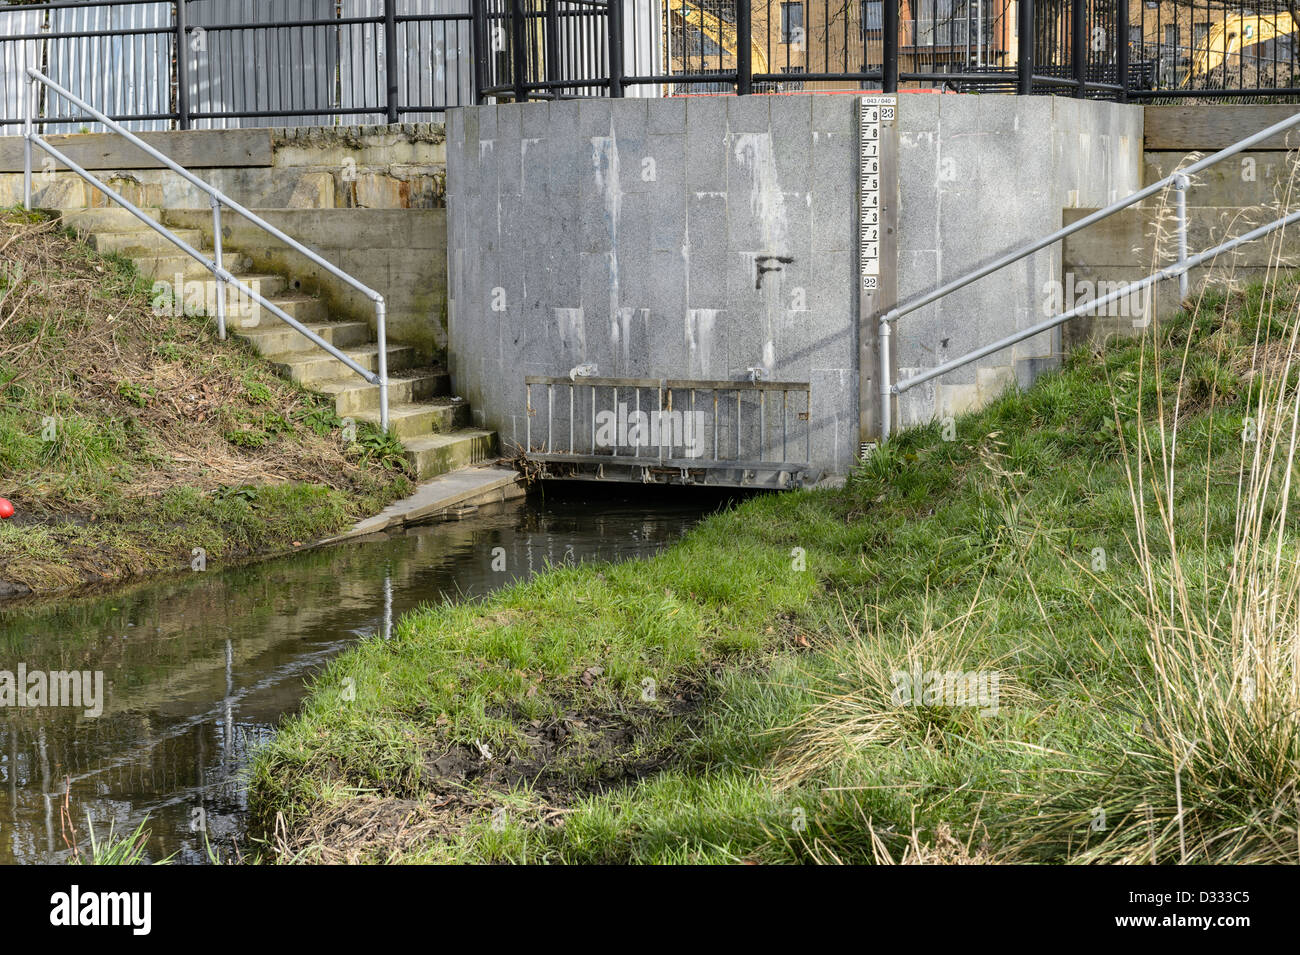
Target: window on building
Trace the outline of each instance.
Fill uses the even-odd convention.
[[[1139,24],[1138,26],[1130,26],[1129,31],[1129,39],[1130,47],[1140,49],[1143,44],[1143,32],[1142,28]]]
[[[882,0],[860,0],[860,21],[862,38],[865,39],[868,33],[878,33],[883,31],[883,5]]]
[[[782,2],[781,7],[781,42],[787,44],[804,42],[804,4],[800,2]]]
[[[977,21],[983,20],[985,38],[989,36],[991,23],[987,15],[989,7],[980,0],[928,0],[913,7],[913,19],[904,23],[905,35],[911,37],[910,43],[919,46],[952,45],[975,41]]]
[[[1202,46],[1204,41],[1207,37],[1211,26],[1209,22],[1193,23],[1193,42],[1195,46]]]

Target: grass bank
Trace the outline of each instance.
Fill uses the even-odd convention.
[[[979,413],[903,433],[859,468],[845,488],[760,498],[712,518],[658,558],[628,564],[559,569],[479,602],[429,607],[402,619],[392,640],[366,640],[322,674],[306,707],[258,757],[251,801],[281,861],[662,862],[1077,861],[1297,862],[1300,581],[1290,505],[1296,445],[1297,282],[1289,279],[1243,293],[1205,297],[1193,313],[1101,352],[1079,352],[1026,393],[1010,392]]]
[[[197,548],[213,563],[287,550],[339,530],[409,490],[398,445],[367,425],[348,443],[331,403],[275,376],[249,349],[233,341],[218,342],[211,323],[159,304],[128,260],[99,256],[45,219],[13,211],[0,211],[0,495],[14,501],[16,516],[0,523],[0,596],[48,592],[190,566]]]

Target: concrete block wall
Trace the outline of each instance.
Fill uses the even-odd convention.
[[[1295,147],[1300,146],[1300,132],[1293,130],[1191,175],[1187,196],[1189,254],[1195,254],[1276,219],[1293,209],[1300,163]],[[1078,303],[1142,278],[1176,260],[1175,194],[1170,189],[1066,239],[1062,251],[1063,270]],[[1294,107],[1271,105],[1148,106],[1144,111],[1143,186],[1158,181],[1189,164],[1293,115]],[[1133,335],[1149,320],[1170,317],[1183,307],[1176,279],[1160,283],[1145,295],[1140,293],[1072,321],[1063,329],[1065,348],[1086,343],[1098,345],[1110,337]],[[1290,228],[1233,250],[1190,274],[1189,293],[1194,300],[1206,284],[1231,287],[1264,280],[1273,267],[1300,268],[1300,240]],[[1066,222],[1074,221],[1094,210],[1066,210]]]
[[[901,301],[953,279],[1016,246],[1062,227],[1064,208],[1104,206],[1142,186],[1143,108],[1057,97],[914,95],[902,96],[899,113],[901,200],[898,276]],[[1042,305],[1050,283],[1062,280],[1059,246],[1039,252],[902,319],[894,327],[899,377],[927,369],[1048,317]],[[905,393],[900,402],[900,422],[904,427],[978,408],[1014,382],[1023,386],[1058,361],[1062,348],[1059,330],[1037,336]]]
[[[222,166],[219,153],[212,161],[186,153],[182,163],[239,203],[252,208],[312,208],[425,209],[442,207],[445,185],[445,154],[443,125],[423,123],[357,127],[304,127],[230,131],[221,135],[265,140],[254,149],[259,159]],[[161,208],[207,208],[207,196],[169,170],[141,167],[143,153],[113,134],[88,134],[86,138],[104,142],[103,155],[91,168],[135,204]],[[57,172],[36,182],[36,203],[47,208],[100,207],[110,202],[71,173]],[[22,202],[22,172],[0,171],[0,207]],[[168,154],[168,139],[196,135],[192,133],[154,134],[153,143]],[[0,154],[18,155],[19,137],[0,139]]]
[[[446,346],[446,210],[436,209],[349,209],[262,210],[258,213],[275,227],[305,243],[329,261],[384,295],[387,309],[386,329],[389,341],[416,347],[424,364],[443,360]],[[223,217],[224,244],[250,257],[254,270],[290,275],[294,289],[321,296],[335,317],[376,324],[373,304],[351,286],[237,215]],[[163,221],[174,227],[200,230],[211,245],[213,218],[206,210],[166,210]]]
[[[757,367],[770,379],[812,383],[813,458],[820,467],[842,472],[851,465],[857,440],[856,355],[852,212],[855,186],[851,99],[797,96],[565,101],[457,109],[448,113],[449,332],[452,381],[483,423],[499,430],[506,445],[525,443],[524,375],[562,375],[590,363],[606,376],[742,380]],[[791,447],[803,448],[803,435],[792,420]]]
[[[1127,209],[1068,238],[1062,250],[1063,269],[1068,279],[1067,296],[1073,291],[1074,299],[1066,307],[1084,302],[1145,278],[1157,269],[1177,261],[1172,207],[1156,204]],[[1136,335],[1153,319],[1173,317],[1183,306],[1177,280],[1169,279],[1068,322],[1063,328],[1063,346],[1068,350],[1082,344],[1102,345],[1111,337]],[[1279,268],[1300,268],[1300,237],[1290,230],[1281,230],[1264,239],[1237,247],[1189,273],[1189,299],[1195,300],[1205,286],[1239,288],[1253,282],[1263,282]],[[1259,206],[1188,206],[1188,248],[1191,255],[1214,246],[1285,214]],[[1081,218],[1093,210],[1069,210],[1066,222]]]
[[[524,442],[524,375],[563,375],[580,364],[596,364],[601,375],[742,379],[756,366],[774,379],[811,381],[813,389],[813,456],[819,467],[842,473],[851,467],[858,441],[857,301],[854,250],[857,155],[853,96],[798,95],[774,97],[699,97],[645,101],[587,100],[463,108],[448,112],[449,344],[454,385],[507,444]],[[1063,207],[1101,205],[1139,187],[1142,170],[1142,108],[1046,97],[905,95],[900,100],[899,287],[903,299],[974,267],[1005,249],[1061,227]],[[929,367],[1040,319],[1044,283],[1060,277],[1059,251],[1046,251],[900,322],[896,338],[900,371]],[[1059,336],[1045,335],[905,395],[903,425],[969,409],[1018,379],[1025,382],[1059,357]]]
[[[443,360],[446,348],[445,155],[443,127],[439,124],[404,124],[388,126],[260,129],[150,134],[152,144],[234,199],[386,296],[390,341],[415,346],[429,363]],[[115,134],[85,134],[61,142],[113,189],[138,206],[165,209],[170,224],[202,230],[211,242],[211,214],[207,195]],[[345,284],[228,210],[223,221],[226,246],[251,255],[257,268],[286,273],[304,289],[322,294],[338,315],[373,322],[373,308]],[[51,209],[99,208],[115,204],[71,172],[56,172],[35,177],[34,205]],[[22,203],[23,182],[21,170],[21,138],[0,138],[0,207]]]

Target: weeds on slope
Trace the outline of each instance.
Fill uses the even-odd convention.
[[[18,211],[0,211],[0,495],[15,501],[17,516],[0,524],[0,597],[30,589],[39,592],[187,566],[196,547],[214,560],[243,557],[317,539],[378,508],[406,489],[400,446],[362,424],[351,443],[330,403],[276,377],[270,367],[237,342],[218,342],[210,322],[157,304],[151,287],[126,259],[101,256],[57,230],[57,222]]]

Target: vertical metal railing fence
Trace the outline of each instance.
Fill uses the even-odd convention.
[[[686,483],[718,483],[717,472],[744,472],[721,483],[760,484],[773,477],[784,487],[812,475],[812,398],[809,382],[752,380],[732,381],[654,378],[539,376],[525,376],[524,453],[533,463],[598,467],[600,478],[625,479],[630,470],[636,479],[650,480],[654,474],[669,474]]]
[[[479,96],[516,100],[568,96],[665,96],[708,93],[773,93],[803,91],[940,89],[949,91],[1051,94],[1119,100],[1177,98],[1274,100],[1300,96],[1295,67],[1300,50],[1300,23],[1293,20],[1286,0],[1056,0],[622,0],[475,0],[475,14],[490,45],[480,56]]]
[[[0,0],[0,134],[17,134],[23,70],[36,68],[134,130],[282,125],[358,124],[437,120],[447,108],[495,100],[883,89],[1052,94],[1149,102],[1201,100],[1290,101],[1299,96],[1300,18],[1289,0],[756,0],[63,0],[20,4]],[[98,128],[62,102],[41,97],[36,123],[56,133]]]
[[[394,123],[438,120],[446,109],[475,102],[472,0],[69,0],[21,5],[0,0],[0,135],[18,133],[23,71],[36,68],[135,131],[184,128]],[[88,117],[76,115],[63,100],[42,95],[38,107],[37,125],[59,133],[100,128]]]

